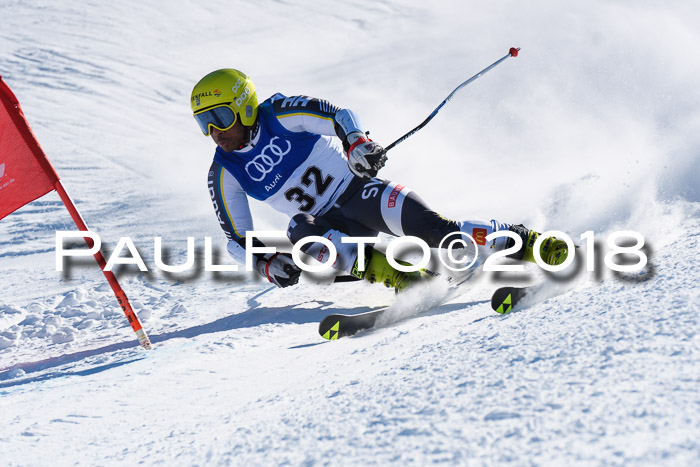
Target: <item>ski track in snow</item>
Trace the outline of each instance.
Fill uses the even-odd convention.
[[[155,345],[152,351],[141,350],[109,287],[91,260],[71,260],[64,275],[55,271],[55,231],[75,229],[56,194],[49,194],[0,221],[0,451],[3,465],[106,465],[144,463],[187,465],[368,465],[440,463],[478,465],[698,465],[700,461],[700,216],[697,63],[691,60],[700,16],[697,6],[594,2],[577,7],[536,4],[526,10],[449,2],[429,8],[418,2],[365,1],[320,6],[308,0],[244,2],[233,19],[217,5],[199,6],[190,2],[93,4],[86,8],[38,0],[0,3],[0,73],[17,94],[32,128],[91,228],[100,234],[107,254],[121,236],[132,236],[150,271],[117,268],[120,281]],[[542,274],[504,275],[498,283],[479,278],[465,285],[461,294],[436,307],[445,290],[412,291],[399,299],[376,329],[328,343],[317,335],[318,322],[330,313],[361,313],[395,302],[391,291],[364,283],[324,284],[308,276],[293,290],[279,290],[244,273],[209,273],[202,271],[203,237],[213,236],[219,258],[225,257],[224,240],[211,209],[204,182],[213,147],[194,126],[186,104],[193,83],[212,69],[235,65],[253,76],[262,99],[276,91],[321,97],[359,111],[375,138],[387,144],[418,123],[456,85],[514,45],[523,46],[522,54],[459,93],[430,125],[395,150],[385,176],[412,187],[446,215],[521,221],[534,227],[565,229],[576,240],[587,229],[597,233],[597,272],[547,283],[535,303],[500,317],[487,304],[494,287],[543,279]],[[645,236],[649,265],[639,273],[613,274],[601,265],[606,236],[617,230],[637,230]],[[168,275],[154,271],[153,239],[161,235],[174,265],[186,261],[186,236],[196,237],[198,267],[192,273]],[[283,230],[286,219],[252,202],[259,230]]]

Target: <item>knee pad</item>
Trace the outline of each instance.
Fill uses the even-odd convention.
[[[306,214],[297,214],[290,221],[287,231],[287,235],[291,242],[295,244],[305,238],[311,236],[316,236],[328,238],[335,248],[337,255],[333,268],[337,270],[349,273],[357,257],[356,245],[351,243],[342,243],[342,238],[348,235],[332,228],[331,224],[323,219]],[[309,242],[301,247],[301,251],[312,257],[319,262],[324,263],[328,260],[330,253],[328,247],[320,242]]]

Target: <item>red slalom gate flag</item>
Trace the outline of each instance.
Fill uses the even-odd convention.
[[[30,202],[53,190],[56,190],[79,230],[88,231],[88,227],[64,187],[54,168],[41,148],[32,131],[14,94],[0,75],[0,220]],[[137,316],[113,273],[105,270],[106,261],[99,250],[94,255],[140,343],[146,349],[151,349],[151,343]],[[94,244],[90,237],[85,237],[88,247],[92,248]]]
[[[0,76],[0,98],[3,104],[0,108],[0,220],[21,207],[53,190],[55,184],[59,179],[50,163],[36,143],[34,152],[28,141],[35,141],[34,137],[25,120],[20,107],[10,90]],[[19,132],[18,123],[25,122],[26,132]]]

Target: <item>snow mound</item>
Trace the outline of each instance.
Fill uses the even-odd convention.
[[[0,351],[10,352],[12,347],[30,349],[51,348],[51,344],[61,346],[65,352],[71,347],[64,345],[82,341],[86,344],[99,341],[104,338],[113,339],[115,331],[129,326],[110,288],[101,284],[90,288],[78,287],[57,296],[50,295],[42,301],[35,301],[23,308],[10,305],[0,305]],[[145,323],[153,316],[152,309],[148,309],[139,301],[134,301],[134,308]],[[169,306],[155,299],[156,313],[160,312],[160,307]]]

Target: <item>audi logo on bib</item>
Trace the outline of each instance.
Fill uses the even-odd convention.
[[[276,166],[281,162],[284,156],[290,152],[291,148],[291,143],[287,140],[283,140],[287,145],[286,151],[274,143],[280,137],[273,137],[270,141],[255,158],[246,164],[245,169],[250,178],[255,181],[262,181],[272,170]]]

